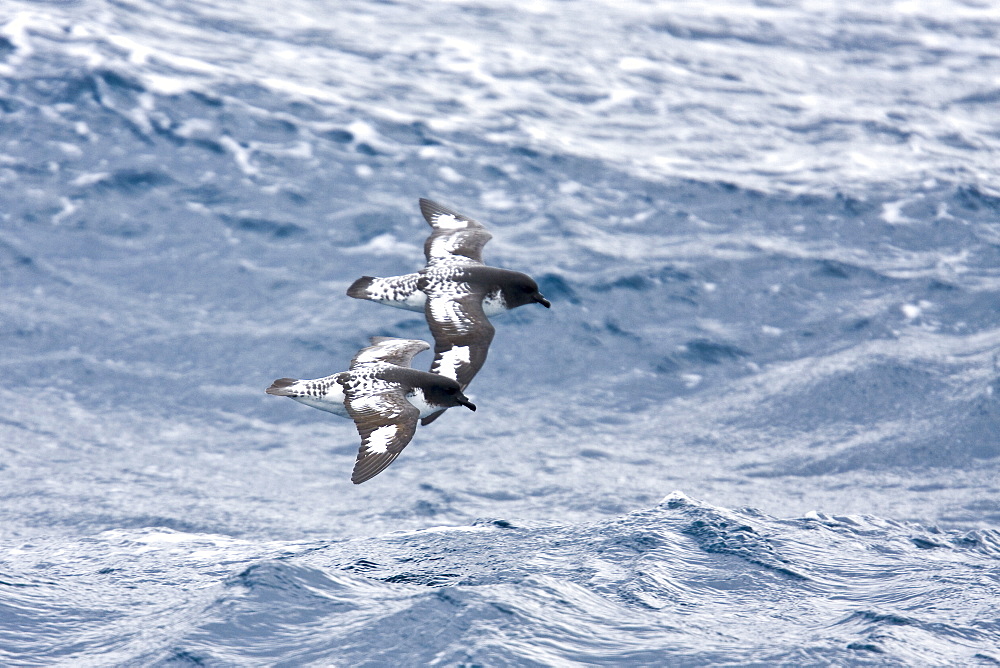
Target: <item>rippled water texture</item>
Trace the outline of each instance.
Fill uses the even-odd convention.
[[[994,665],[1000,662],[996,606],[1000,592],[1000,154],[1000,11],[987,3],[665,2],[248,2],[7,2],[0,7],[0,660],[13,665]],[[359,440],[351,423],[262,392],[278,376],[316,377],[341,370],[371,335],[430,337],[421,315],[348,299],[343,291],[359,275],[394,275],[421,267],[426,228],[415,203],[423,195],[482,220],[493,234],[485,260],[534,275],[554,308],[525,307],[498,318],[489,360],[469,391],[479,411],[453,411],[425,428],[387,471],[360,487],[348,480]]]

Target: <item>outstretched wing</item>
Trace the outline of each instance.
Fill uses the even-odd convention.
[[[429,291],[425,315],[435,341],[435,356],[430,371],[456,380],[464,390],[483,366],[495,331],[483,310],[484,287],[461,283],[450,283],[449,290]]]
[[[420,352],[430,348],[429,344],[423,340],[406,339],[390,337],[371,337],[372,345],[361,350],[353,357],[349,368],[353,369],[360,365],[368,364],[374,362],[384,362],[406,367],[410,366],[413,357]]]
[[[362,440],[351,479],[354,484],[365,482],[387,468],[411,440],[415,432],[419,415],[419,410],[407,401],[400,390],[391,390],[374,393],[361,393],[346,387],[346,405],[349,415],[354,421]]]
[[[425,242],[424,249],[428,265],[444,261],[449,262],[482,262],[482,249],[492,237],[480,223],[455,211],[430,200],[421,198],[419,201],[422,215],[434,230]]]

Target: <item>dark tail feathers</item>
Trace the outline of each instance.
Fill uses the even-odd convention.
[[[375,279],[374,277],[364,276],[354,281],[347,291],[347,295],[353,298],[362,299],[368,299],[367,290]]]
[[[288,389],[290,386],[298,382],[298,379],[286,378],[281,378],[274,381],[265,391],[267,394],[279,396],[293,396],[296,394]]]

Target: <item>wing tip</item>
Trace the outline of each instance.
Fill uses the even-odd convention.
[[[386,469],[396,458],[397,453],[389,453],[391,456],[385,456],[367,457],[363,459],[358,459],[352,472],[351,482],[356,485],[360,484],[369,480],[376,476]]]
[[[442,409],[431,414],[426,417],[422,418],[420,423],[422,426],[426,426],[432,423],[436,420],[442,415],[443,415],[446,409]]]
[[[387,342],[396,342],[408,344],[421,350],[426,350],[430,348],[430,346],[425,340],[388,336],[372,336],[370,339],[372,345],[378,345]]]
[[[437,226],[435,220],[437,216],[444,212],[444,207],[436,202],[425,198],[419,198],[419,206],[422,214],[426,221],[432,228],[437,229]]]
[[[420,198],[419,203],[422,215],[430,226],[435,230],[439,230],[443,229],[448,230],[472,228],[482,228],[480,224],[467,216],[434,201],[424,198]],[[438,219],[444,216],[449,216],[456,221],[448,225],[442,226]]]
[[[431,214],[443,209],[444,207],[436,202],[427,198],[420,197],[418,201],[421,211],[426,218]]]

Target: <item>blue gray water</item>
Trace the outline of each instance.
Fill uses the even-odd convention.
[[[1000,82],[1000,11],[990,3],[528,1],[419,2],[6,0],[0,8],[0,662],[6,665],[145,666],[997,665],[1000,660]],[[389,470],[360,487],[348,480],[359,440],[351,423],[262,392],[278,376],[315,377],[341,370],[372,334],[428,338],[422,317],[344,296],[356,276],[406,273],[421,265],[425,227],[416,198],[430,197],[485,222],[493,235],[485,259],[535,276],[554,308],[526,307],[500,317],[489,360],[469,390],[480,411],[453,411],[424,429]]]

